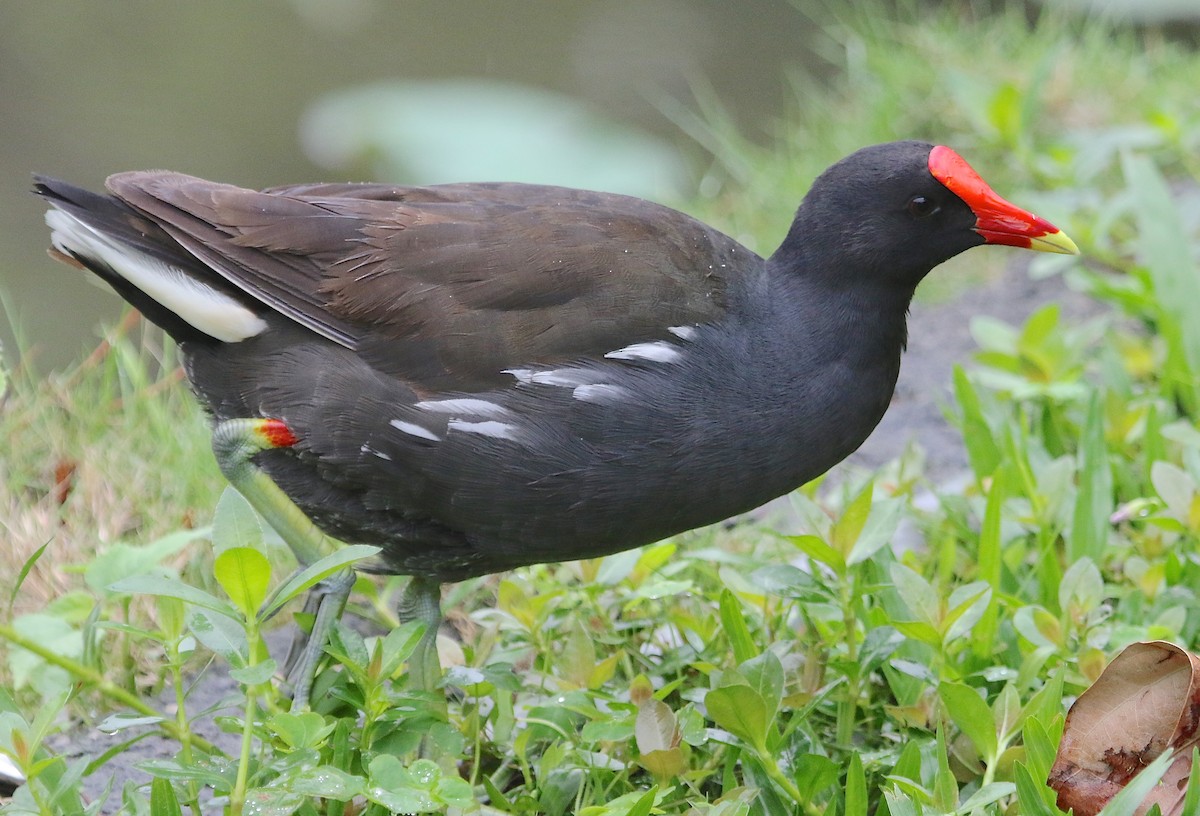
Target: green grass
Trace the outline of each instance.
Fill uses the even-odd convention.
[[[156,784],[113,797],[127,813],[168,812],[221,796],[234,812],[342,814],[347,800],[373,813],[485,808],[487,812],[613,814],[1057,814],[1046,780],[1069,701],[1090,685],[1113,653],[1132,641],[1161,638],[1188,645],[1200,634],[1200,472],[1197,239],[1177,192],[1196,181],[1200,117],[1192,98],[1200,57],[1154,36],[1003,9],[977,14],[969,3],[931,14],[914,5],[893,15],[823,16],[827,57],[839,74],[825,84],[796,79],[797,102],[769,147],[756,147],[736,132],[712,101],[681,124],[712,152],[700,199],[687,208],[763,249],[775,242],[813,175],[859,145],[908,136],[958,147],[997,189],[1063,225],[1085,250],[1084,262],[1041,261],[1040,272],[1062,271],[1112,307],[1099,325],[1066,326],[1052,304],[1018,327],[979,321],[980,354],[950,384],[972,473],[960,490],[929,484],[915,455],[870,474],[850,473],[792,496],[805,533],[782,537],[765,525],[721,526],[604,559],[533,567],[451,588],[447,603],[459,640],[447,681],[458,691],[448,702],[405,692],[401,668],[414,643],[408,628],[379,639],[340,627],[309,713],[294,715],[268,678],[273,664],[261,649],[260,585],[230,575],[287,578],[287,561],[261,559],[252,526],[222,522],[207,531],[220,487],[202,419],[175,376],[171,348],[122,333],[107,353],[59,378],[14,371],[0,424],[11,454],[0,460],[0,495],[13,606],[0,707],[0,744],[33,778],[9,812],[79,813],[78,778],[122,759],[122,746],[93,766],[48,753],[46,735],[117,712],[150,717],[180,748],[146,766]],[[241,700],[218,720],[241,746],[227,756],[196,736],[184,678],[212,654],[243,683]],[[359,581],[358,610],[387,624],[398,581]],[[175,692],[178,711],[155,713],[157,688]],[[964,271],[984,261],[972,252],[953,266]],[[155,576],[113,583],[154,567]]]

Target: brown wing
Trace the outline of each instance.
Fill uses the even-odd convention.
[[[669,337],[668,327],[709,322],[723,312],[725,282],[713,256],[754,256],[732,240],[677,211],[635,198],[562,188],[515,184],[465,184],[412,188],[371,185],[310,185],[254,191],[164,172],[133,172],[109,178],[109,190],[160,224],[185,247],[232,284],[283,315],[363,355],[382,370],[426,386],[472,390],[511,380],[502,370],[602,354],[633,343]]]

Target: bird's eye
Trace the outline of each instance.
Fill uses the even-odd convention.
[[[940,210],[940,206],[934,201],[924,196],[917,195],[911,198],[907,204],[907,210],[909,214],[915,218],[923,218],[935,214]]]

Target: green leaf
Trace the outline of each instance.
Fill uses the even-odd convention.
[[[1073,515],[1068,557],[1073,562],[1085,556],[1099,562],[1107,548],[1109,521],[1113,508],[1113,479],[1104,435],[1102,394],[1096,390],[1089,403],[1087,417],[1078,452],[1078,475],[1079,485]]]
[[[258,515],[241,493],[231,486],[227,486],[223,492],[215,509],[212,528],[212,538],[214,547],[218,552],[233,547],[261,548],[263,540],[262,523]]]
[[[956,588],[951,592],[947,602],[950,608],[941,621],[943,636],[946,641],[953,641],[968,634],[983,616],[992,598],[992,589],[984,581],[976,581]]]
[[[1194,747],[1192,752],[1191,767],[1184,800],[1179,813],[1188,814],[1200,813],[1200,750]]]
[[[845,558],[819,536],[805,534],[807,535],[791,536],[788,540],[810,558],[829,567],[836,573],[840,575],[845,573],[846,567]]]
[[[1004,782],[993,782],[983,786],[972,794],[961,806],[957,812],[966,814],[979,812],[988,805],[1013,795],[1016,789],[1014,783]]]
[[[1001,525],[1003,506],[1008,494],[1008,468],[996,468],[987,495],[983,522],[980,530],[977,560],[977,574],[992,590],[990,600],[979,621],[971,630],[972,650],[977,657],[986,658],[992,653],[999,627],[999,598],[1000,591],[1002,538]]]
[[[920,745],[916,740],[906,740],[890,776],[905,778],[917,783],[921,783],[921,765],[922,761]]]
[[[1059,587],[1059,608],[1073,617],[1082,618],[1099,607],[1104,599],[1104,582],[1099,569],[1091,559],[1085,557],[1072,564],[1064,574]]]
[[[556,662],[563,677],[573,685],[580,688],[588,688],[592,670],[596,664],[596,652],[592,634],[586,629],[582,619],[577,616],[572,619],[565,644],[559,653]]]
[[[116,584],[128,577],[165,572],[163,563],[174,556],[192,542],[210,534],[210,528],[176,531],[147,544],[133,544],[118,542],[104,549],[89,563],[84,572],[85,581],[91,588],[105,593],[113,591]]]
[[[874,482],[869,480],[857,495],[849,503],[835,522],[831,531],[829,543],[841,557],[844,562],[849,563],[849,557],[861,534],[871,512]]]
[[[865,523],[857,539],[854,543],[846,559],[847,565],[854,565],[868,560],[878,551],[893,540],[906,506],[904,500],[897,498],[887,498],[873,503]]]
[[[795,758],[793,776],[801,795],[801,801],[811,801],[819,794],[828,788],[837,783],[840,769],[837,764],[827,757],[811,753],[806,753]]]
[[[719,611],[722,626],[730,642],[737,663],[741,664],[758,654],[758,649],[745,622],[741,603],[735,595],[729,589],[723,589],[720,594]]]
[[[317,797],[344,802],[365,794],[364,780],[360,777],[355,776],[335,766],[327,764],[304,769],[287,777],[287,785],[290,791],[308,797]]]
[[[933,587],[925,578],[910,568],[897,562],[891,565],[890,574],[893,584],[901,599],[909,609],[916,616],[918,621],[936,627],[940,624],[940,593],[934,592]]]
[[[201,607],[192,610],[187,621],[188,628],[203,645],[236,666],[244,664],[248,656],[249,647],[245,630],[231,617],[214,613],[208,609]]]
[[[658,699],[651,698],[639,706],[635,724],[635,735],[638,752],[646,753],[671,749],[678,745],[680,738],[676,717],[670,706]]]
[[[1053,798],[1054,794],[1040,779],[1035,779],[1025,764],[1018,762],[1013,765],[1019,811],[1022,816],[1062,816],[1062,812],[1048,801],[1048,796]]]
[[[171,781],[165,778],[157,777],[151,780],[150,811],[150,816],[182,816],[182,810]]]
[[[257,686],[269,682],[277,669],[277,663],[272,659],[268,659],[252,665],[231,668],[229,673],[232,678],[239,683],[246,686]]]
[[[1175,760],[1175,753],[1171,751],[1164,751],[1147,765],[1106,804],[1101,812],[1100,816],[1134,816],[1143,801],[1156,786]]]
[[[962,434],[972,471],[978,482],[994,473],[1001,460],[1001,454],[990,427],[985,419],[979,397],[961,365],[956,365],[953,374],[953,381],[955,397],[962,414]]]
[[[272,716],[266,723],[271,732],[293,750],[317,747],[334,729],[335,723],[326,721],[325,717],[316,712],[309,711],[298,713],[283,712]]]
[[[635,804],[626,812],[626,816],[649,816],[656,801],[659,791],[657,788],[652,788],[638,798]]]
[[[705,698],[705,705],[712,720],[718,725],[746,742],[761,753],[765,752],[767,731],[770,723],[768,716],[768,706],[759,692],[745,684],[722,687],[709,691]]]
[[[741,664],[738,669],[750,686],[758,692],[767,707],[768,718],[773,719],[777,713],[782,700],[784,684],[784,672],[782,664],[774,652],[768,649],[761,654]]]
[[[868,810],[868,802],[865,775],[860,755],[856,752],[851,754],[847,775],[847,781],[845,799],[845,816],[867,816]]]
[[[933,804],[947,814],[957,806],[958,798],[958,784],[949,766],[947,742],[945,736],[944,728],[939,724],[936,735],[936,757],[937,763],[933,788]]]
[[[367,545],[345,545],[301,570],[286,581],[273,593],[271,599],[262,609],[262,619],[268,618],[289,601],[300,596],[321,581],[362,560],[380,553],[380,548]]]
[[[218,554],[214,563],[214,576],[236,606],[247,619],[253,619],[266,598],[270,577],[270,566],[268,560],[260,551],[247,547],[239,546],[225,549]]]
[[[238,611],[228,603],[204,591],[175,579],[153,575],[137,575],[117,581],[109,588],[117,592],[172,597],[193,605],[204,608],[230,619],[238,619]]]
[[[1193,243],[1165,178],[1148,156],[1122,153],[1122,168],[1135,202],[1133,210],[1137,221],[1138,260],[1149,270],[1156,302],[1164,312],[1157,329],[1167,339],[1168,355],[1166,377],[1193,410],[1197,408],[1200,374],[1200,279],[1192,253]]]
[[[963,684],[951,682],[943,682],[938,687],[938,692],[953,722],[971,741],[982,759],[989,764],[993,763],[998,754],[998,744],[993,715],[989,707],[976,690]]]

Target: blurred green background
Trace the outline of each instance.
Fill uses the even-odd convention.
[[[390,180],[422,183],[500,178],[598,186],[671,200],[689,187],[679,149],[687,140],[659,109],[667,96],[691,105],[693,83],[707,83],[742,122],[765,124],[784,93],[787,67],[803,63],[813,22],[782,0],[742,0],[738,2],[499,0],[263,0],[53,2],[6,2],[0,10],[0,241],[5,249],[0,285],[12,314],[0,321],[0,342],[12,354],[14,319],[26,347],[34,349],[39,366],[63,364],[95,341],[97,321],[115,319],[121,303],[46,257],[42,208],[29,193],[30,172],[42,172],[95,188],[113,171],[163,167],[250,187],[314,180]],[[380,154],[362,139],[407,137],[408,161]],[[615,155],[631,152],[631,165],[619,174]],[[653,176],[637,171],[658,159],[663,166]]]
[[[42,367],[62,365],[96,342],[96,325],[119,314],[120,302],[46,258],[42,208],[28,192],[31,172],[45,172],[93,188],[119,170],[162,167],[251,187],[315,180],[383,180],[414,183],[498,179],[529,180],[608,189],[676,203],[695,192],[696,173],[706,157],[671,119],[672,106],[697,109],[697,97],[719,100],[744,133],[767,139],[794,72],[820,75],[830,64],[821,58],[825,3],[791,3],[784,0],[520,0],[262,0],[51,2],[6,2],[0,10],[0,242],[5,249],[0,278],[7,313],[0,320],[0,342],[10,357],[18,344]],[[1131,0],[1123,5],[1160,16],[1193,8],[1195,0]],[[1083,7],[1114,0],[1061,0]]]

